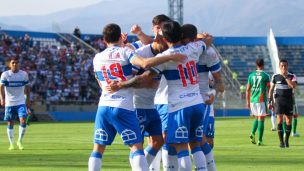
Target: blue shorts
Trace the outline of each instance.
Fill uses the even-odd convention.
[[[203,132],[205,136],[207,133],[208,125],[209,121],[209,117],[211,110],[210,109],[210,105],[202,104],[205,105],[205,109],[202,116],[203,116],[203,130],[205,132]]]
[[[20,104],[22,105],[13,106],[9,106],[5,107],[5,112],[4,121],[10,121],[18,119],[18,117],[21,118],[26,118],[27,116],[27,109],[25,104]]]
[[[96,144],[105,145],[111,145],[114,139],[117,132],[119,133],[125,145],[130,145],[142,142],[143,140],[140,130],[139,124],[134,111],[131,111],[119,108],[104,106],[98,106],[95,121],[94,141]]]
[[[208,126],[207,127],[207,131],[205,135],[206,135],[206,137],[214,139],[212,138],[214,138],[214,134],[215,130],[214,125],[215,121],[213,116],[209,116]]]
[[[199,104],[192,106],[170,113],[169,114],[167,132],[166,142],[170,144],[175,143],[187,143],[191,141],[195,141],[200,142],[202,141],[203,133],[203,115],[206,108],[206,105],[202,104]]]
[[[168,105],[166,104],[156,104],[155,107],[159,114],[161,120],[161,124],[162,132],[165,132],[167,130],[168,124]]]
[[[139,122],[142,135],[142,136],[146,135],[147,136],[160,136],[162,135],[161,122],[160,117],[156,109],[137,109],[135,110],[137,118]]]

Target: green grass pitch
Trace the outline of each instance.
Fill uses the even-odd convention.
[[[93,123],[32,123],[28,128],[23,142],[25,150],[21,151],[15,146],[16,150],[8,151],[8,141],[6,131],[6,124],[2,123],[0,126],[0,171],[82,171],[87,170],[87,161],[92,149]],[[214,153],[218,171],[250,171],[254,170],[263,171],[281,171],[292,170],[297,171],[304,170],[304,120],[300,117],[298,121],[298,132],[303,134],[301,137],[290,137],[290,149],[280,149],[277,133],[270,131],[270,118],[266,118],[264,137],[264,146],[260,146],[254,145],[249,142],[249,135],[251,128],[252,118],[216,118],[216,133]],[[129,151],[127,147],[123,145],[119,137],[117,137],[113,145],[108,147],[103,157],[103,171],[117,171],[130,170],[128,159]],[[15,125],[15,142],[18,135],[18,127]]]

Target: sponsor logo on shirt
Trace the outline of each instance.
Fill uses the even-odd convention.
[[[178,97],[180,98],[186,98],[196,96],[199,94],[197,93],[186,93],[188,94],[183,94]]]

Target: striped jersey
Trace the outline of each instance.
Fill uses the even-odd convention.
[[[257,70],[255,71],[250,73],[248,79],[248,83],[247,83],[250,87],[250,91],[251,95],[250,98],[250,102],[255,103],[259,103],[268,101],[267,100],[267,87],[271,86],[270,85],[270,79],[268,74],[267,74],[262,70]]]
[[[98,80],[101,85],[103,90],[99,102],[99,106],[107,106],[121,108],[134,111],[133,102],[133,90],[130,88],[126,89],[122,89],[116,92],[112,93],[106,92],[105,87],[109,84],[110,80],[123,81],[129,80],[132,76],[132,65],[130,62],[134,56],[132,49],[115,46],[112,46],[114,47],[109,47],[100,53],[96,54],[93,60],[94,71],[96,74]]]
[[[206,44],[202,41],[193,42],[188,44],[184,46],[180,45],[172,47],[165,51],[161,54],[156,57],[177,53],[181,53],[184,54],[188,57],[186,61],[182,64],[170,61],[166,63],[157,66],[152,68],[158,73],[162,73],[167,82],[167,84],[162,87],[165,91],[165,87],[167,86],[167,92],[161,92],[168,96],[168,111],[169,113],[191,106],[202,103],[202,98],[199,89],[197,69],[197,63],[199,59],[199,55],[206,49]]]
[[[29,80],[28,75],[25,71],[19,70],[19,71],[15,73],[10,70],[6,71],[1,74],[1,79],[0,83],[4,85],[5,87],[5,106],[16,106],[21,104],[25,104],[24,90],[25,86],[29,84]]]
[[[218,72],[221,70],[220,59],[218,55],[213,47],[208,47],[206,51],[200,55],[200,57],[198,65],[198,69],[199,81],[200,91],[203,97],[204,101],[209,98],[205,96],[209,91],[209,75],[208,77],[209,72],[214,73]]]
[[[135,88],[134,91],[134,95],[133,100],[134,104],[134,108],[141,109],[154,109],[154,97],[157,89],[149,88]],[[151,44],[141,47],[135,51],[135,53],[142,57],[146,58],[155,56],[156,54],[153,53]],[[133,68],[135,68],[138,74],[142,74],[145,70],[136,66],[133,66]]]
[[[293,93],[293,89],[289,87],[284,77],[280,74],[276,74],[272,76],[271,84],[275,84],[274,93],[275,91],[275,97],[282,97],[287,99],[291,98]],[[288,78],[289,79],[294,82],[297,83],[297,79],[295,75],[296,74],[289,73],[289,71],[287,76]]]

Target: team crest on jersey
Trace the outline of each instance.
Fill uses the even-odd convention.
[[[188,129],[184,126],[180,127],[178,127],[175,132],[175,138],[188,138],[189,137],[188,133]]]
[[[125,129],[121,134],[121,137],[124,143],[129,142],[127,141],[132,141],[137,139],[137,137],[135,132],[129,129]]]
[[[95,134],[95,140],[102,141],[108,141],[108,135],[106,131],[102,129],[96,129]]]
[[[196,137],[203,137],[203,126],[200,126],[196,128],[195,133]]]

